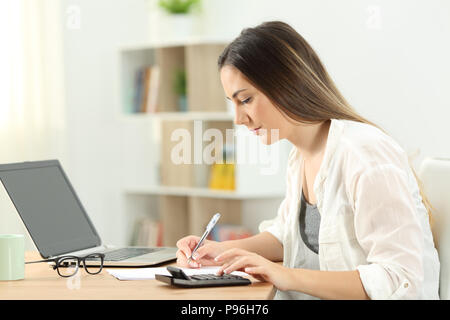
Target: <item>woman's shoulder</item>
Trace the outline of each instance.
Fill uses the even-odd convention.
[[[348,120],[336,120],[342,128],[342,134],[345,138],[353,141],[354,142],[359,142],[363,143],[368,142],[380,141],[387,138],[390,138],[387,133],[382,130],[382,129],[371,124],[356,121]]]
[[[341,135],[336,148],[336,154],[342,157],[353,166],[362,167],[384,164],[394,164],[403,165],[408,163],[408,158],[405,151],[396,140],[387,133],[379,128],[370,124],[347,120],[338,120],[341,127]]]

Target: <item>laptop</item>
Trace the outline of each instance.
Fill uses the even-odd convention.
[[[152,266],[177,259],[176,258],[177,247],[115,247],[103,244],[100,237],[58,160],[48,160],[30,162],[7,164],[0,165],[0,180],[13,203],[41,256],[46,259],[67,255],[83,256],[93,253],[105,253],[104,266],[115,267],[137,267]]]

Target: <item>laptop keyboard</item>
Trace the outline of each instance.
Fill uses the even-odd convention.
[[[105,261],[120,261],[138,256],[150,253],[156,252],[162,250],[162,248],[123,248],[111,251],[105,253]]]

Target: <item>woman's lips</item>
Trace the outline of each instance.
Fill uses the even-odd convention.
[[[257,127],[259,128],[251,129],[251,130],[254,134],[258,134],[260,129],[261,129],[261,127]]]

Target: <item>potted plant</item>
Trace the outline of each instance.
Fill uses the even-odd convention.
[[[175,72],[174,81],[173,86],[174,84],[174,92],[177,94],[178,98],[178,106],[180,111],[185,112],[187,111],[187,88],[186,71],[183,69],[177,69]]]
[[[167,11],[168,13],[173,14],[186,14],[190,12],[192,8],[199,4],[201,0],[159,0],[159,6]]]
[[[153,39],[166,41],[171,40],[175,41],[179,40],[183,41],[193,36],[196,36],[202,33],[202,29],[201,6],[201,0],[152,0],[152,4],[150,12],[150,35]]]

